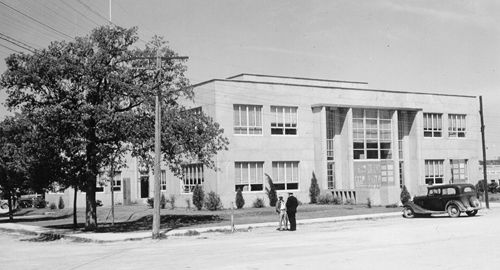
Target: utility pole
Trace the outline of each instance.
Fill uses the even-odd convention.
[[[485,130],[483,112],[482,96],[479,96],[480,108],[481,126],[482,144],[483,164],[483,170],[484,188],[485,204],[487,209],[489,209],[488,189],[487,172],[487,167],[485,139],[484,128]]]
[[[162,68],[162,60],[187,60],[188,56],[180,56],[160,57],[160,48],[158,47],[156,51],[156,57],[138,57],[130,58],[129,60],[145,59],[156,60],[156,70],[157,72],[155,78],[157,78],[159,82],[155,85],[156,89],[155,108],[155,140],[154,149],[155,153],[154,170],[154,197],[152,233],[152,239],[160,239],[160,207],[161,185],[161,111],[161,103],[162,97],[160,80],[162,80],[161,72]]]

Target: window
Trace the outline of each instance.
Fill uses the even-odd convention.
[[[197,164],[191,164],[183,165],[183,177],[181,181],[181,188],[182,188],[181,192],[186,193],[191,193],[197,185],[202,185],[204,181],[204,171],[203,164],[199,163],[195,163]]]
[[[404,161],[399,161],[399,176],[400,184],[400,188],[403,188],[404,184],[405,186],[404,179]]]
[[[375,110],[353,109],[353,139],[354,159],[392,159],[392,153],[391,146],[392,142],[392,112],[383,110]]]
[[[196,107],[189,109],[189,113],[190,112],[193,114],[197,115],[201,115],[202,113],[202,107],[200,106],[201,107]]]
[[[452,179],[452,183],[466,183],[467,181],[467,160],[463,159],[459,160],[450,160],[451,173]]]
[[[443,183],[444,172],[443,165],[443,160],[425,160],[425,181],[427,185],[430,185]]]
[[[451,137],[456,137],[461,138],[465,137],[466,129],[466,115],[460,114],[449,114],[448,117],[448,136]]]
[[[272,162],[273,182],[276,190],[298,190],[298,166],[299,162],[293,161],[295,162],[283,162]]]
[[[121,172],[115,172],[115,175],[113,177],[113,191],[116,191],[120,192],[122,187]]]
[[[381,161],[380,166],[381,179],[381,183],[388,184],[390,184],[394,182],[394,166],[392,162],[393,161]]]
[[[326,139],[327,147],[327,160],[334,160],[334,139],[336,130],[335,129],[335,123],[336,125],[335,118],[335,112],[336,111],[331,108],[327,108],[326,111],[326,127],[327,135]]]
[[[262,134],[262,106],[248,105],[233,105],[234,117],[234,134],[240,134],[255,135]]]
[[[271,113],[273,118],[271,122],[271,134],[276,135],[297,135],[297,107],[271,106]]]
[[[161,170],[161,189],[159,190],[164,191],[168,190],[167,189],[166,172],[165,170]]]
[[[424,137],[442,137],[442,114],[432,113],[425,113],[423,114],[424,118]]]
[[[334,189],[335,187],[335,163],[333,162],[328,162],[327,165],[327,183],[328,189]]]
[[[442,194],[445,195],[455,195],[457,193],[455,188],[451,187],[447,188],[442,189]]]
[[[263,168],[263,162],[235,162],[235,192],[239,189],[243,191],[263,191],[263,175],[264,177]]]

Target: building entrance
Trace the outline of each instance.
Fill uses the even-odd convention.
[[[149,176],[141,176],[140,180],[141,194],[141,198],[148,198],[149,196]]]

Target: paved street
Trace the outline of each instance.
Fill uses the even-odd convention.
[[[188,237],[175,237],[160,241],[149,240],[106,244],[86,243],[76,243],[65,240],[50,242],[33,242],[19,241],[27,236],[0,234],[0,264],[2,269],[202,269],[406,269],[496,269],[500,263],[500,209],[493,209],[474,218],[464,217],[453,219],[446,217],[419,218],[410,220],[399,218],[393,218],[380,220],[315,224],[299,226],[297,232],[280,232],[270,228],[260,228],[252,231],[232,234],[211,233]]]

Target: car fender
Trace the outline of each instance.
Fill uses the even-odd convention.
[[[454,204],[458,206],[461,212],[462,211],[466,211],[467,209],[463,203],[463,202],[456,200],[452,200],[448,202],[445,207],[445,210],[449,208],[447,207],[452,204]]]

